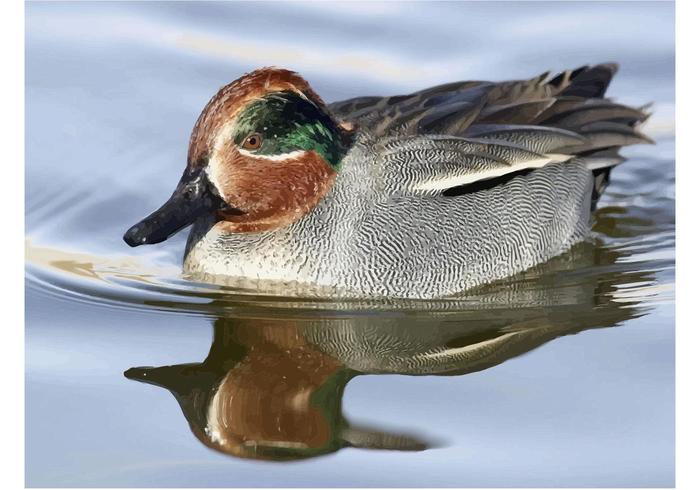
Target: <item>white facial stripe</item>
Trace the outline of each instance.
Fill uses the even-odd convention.
[[[228,142],[235,127],[235,119],[223,124],[214,140],[213,150],[212,151],[207,166],[205,167],[205,171],[210,181],[214,185],[220,196],[223,196],[223,188],[218,177],[224,175],[226,170],[219,159],[219,155],[226,144]]]
[[[253,152],[243,149],[239,149],[239,152],[243,155],[249,158],[260,160],[269,161],[283,161],[289,159],[294,159],[301,156],[306,152],[299,150],[277,155],[259,155]]]
[[[209,180],[216,189],[219,196],[223,196],[222,192],[222,188],[219,181],[218,177],[221,173],[222,169],[219,162],[218,158],[215,154],[210,157],[207,165],[204,170]]]

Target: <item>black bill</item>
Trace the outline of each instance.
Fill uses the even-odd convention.
[[[186,169],[172,196],[156,211],[132,227],[125,233],[123,238],[126,243],[133,247],[146,244],[154,244],[162,242],[183,228],[193,223],[197,218],[219,210],[230,209],[218,195],[214,187],[208,179],[202,168],[194,170]]]

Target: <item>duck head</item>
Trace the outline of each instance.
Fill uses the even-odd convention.
[[[248,74],[221,88],[205,107],[195,125],[190,139],[187,166],[173,194],[163,206],[128,230],[123,239],[131,246],[159,243],[201,217],[213,215],[226,232],[253,232],[274,229],[294,222],[313,209],[331,187],[340,164],[352,141],[352,130],[334,120],[321,99],[301,76],[291,71],[273,68],[264,68]]]

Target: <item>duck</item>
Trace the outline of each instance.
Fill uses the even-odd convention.
[[[398,96],[364,96],[326,104],[299,73],[271,66],[255,70],[222,87],[206,105],[192,129],[185,171],[170,198],[159,209],[127,230],[123,238],[130,247],[160,243],[191,224],[183,261],[183,275],[194,280],[266,290],[271,287],[289,293],[355,298],[374,297],[429,299],[450,297],[517,274],[560,255],[589,236],[595,206],[609,182],[611,170],[625,160],[618,151],[624,146],[654,142],[639,130],[650,114],[648,106],[630,107],[606,97],[606,91],[618,68],[616,63],[604,63],[523,80],[453,82]]]

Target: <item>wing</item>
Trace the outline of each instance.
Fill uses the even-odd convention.
[[[652,141],[638,131],[638,126],[649,116],[644,108],[634,108],[618,104],[604,97],[607,88],[617,69],[614,63],[566,71],[552,78],[546,73],[528,80],[496,83],[477,81],[458,82],[434,87],[407,95],[388,97],[362,97],[330,104],[329,108],[337,119],[352,123],[377,143],[377,150],[385,167],[387,181],[404,191],[435,192],[567,160],[578,156],[589,162],[592,170],[612,166],[624,160],[616,152],[621,146]]]
[[[375,147],[375,153],[379,155],[385,187],[393,192],[439,193],[452,188],[475,183],[479,181],[490,180],[520,171],[542,167],[548,164],[570,160],[570,155],[553,152],[535,152],[525,146],[499,140],[494,140],[436,135],[425,135],[410,137],[382,138]],[[581,138],[572,133],[561,132],[548,140],[551,146],[560,139],[573,144],[581,143]]]

